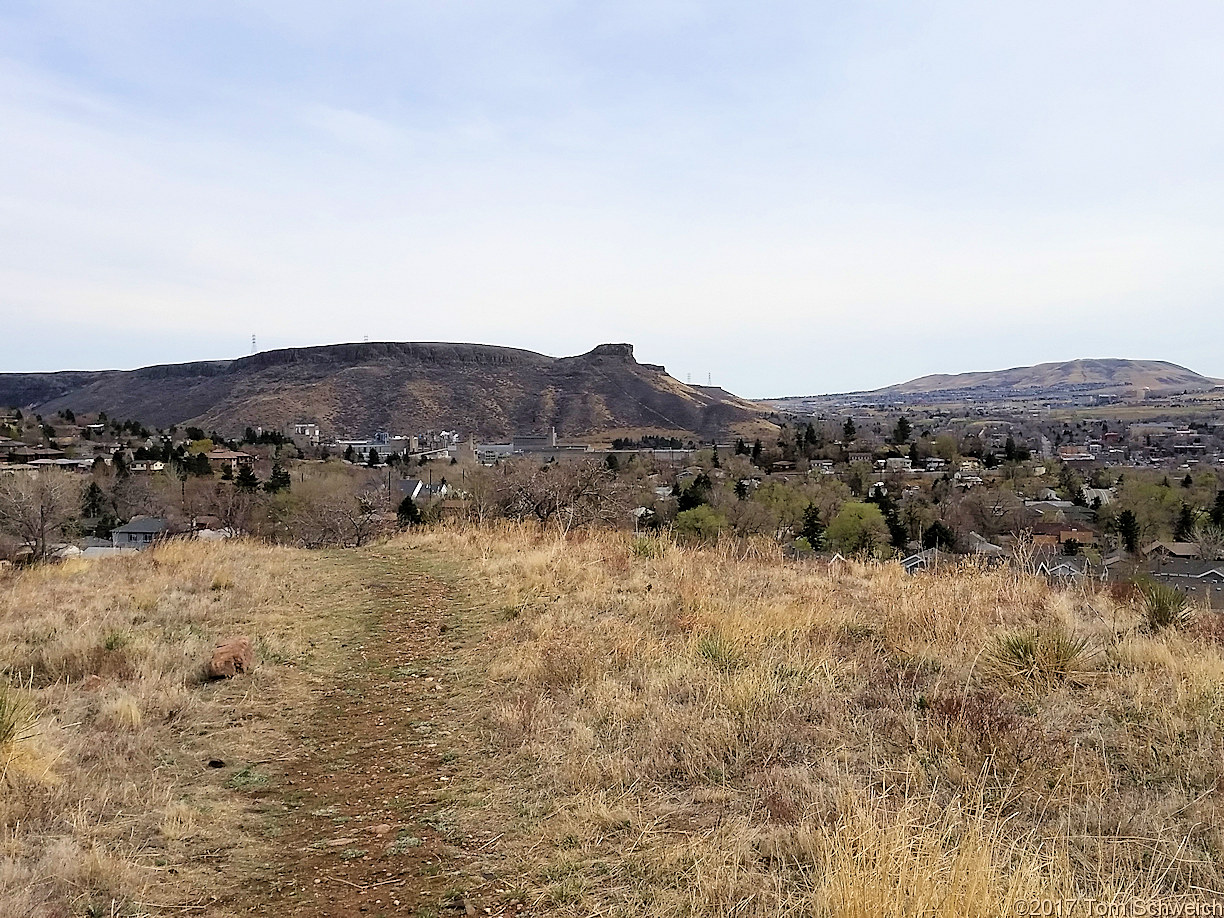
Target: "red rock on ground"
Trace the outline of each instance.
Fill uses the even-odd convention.
[[[254,658],[249,638],[239,637],[228,640],[217,646],[207,667],[207,674],[210,679],[232,678],[241,673],[249,672],[254,664]]]

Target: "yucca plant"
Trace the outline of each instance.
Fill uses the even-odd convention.
[[[7,763],[20,744],[33,736],[35,721],[33,705],[24,693],[10,685],[0,685],[0,763]]]
[[[1187,594],[1173,587],[1156,582],[1148,582],[1143,585],[1140,592],[1142,607],[1148,628],[1152,631],[1158,631],[1170,627],[1177,628],[1187,624],[1193,619],[1193,612]]]
[[[988,669],[1007,681],[1026,683],[1037,688],[1047,688],[1052,685],[1070,680],[1076,680],[1088,671],[1094,652],[1088,639],[1056,629],[1044,632],[1039,630],[1009,634],[998,637],[986,651],[985,658]]]

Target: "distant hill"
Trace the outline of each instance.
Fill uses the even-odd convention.
[[[1168,362],[1119,359],[1080,359],[995,371],[929,375],[880,389],[829,396],[805,396],[762,400],[775,407],[796,411],[806,402],[839,398],[843,401],[888,402],[1001,401],[1019,398],[1045,398],[1054,399],[1097,396],[1139,397],[1145,389],[1151,394],[1209,390],[1222,382]]]
[[[233,434],[248,426],[278,427],[295,422],[315,422],[337,435],[451,429],[494,439],[556,427],[559,436],[569,437],[604,432],[652,432],[723,437],[760,428],[762,407],[715,388],[689,386],[669,376],[663,367],[637,363],[630,344],[604,344],[579,357],[555,358],[521,349],[471,344],[426,343],[356,343],[269,351],[234,360],[162,365],[127,371],[113,371],[0,374],[0,403],[47,414],[67,408],[79,412],[107,411],[112,417],[136,419],[159,427],[191,425]]]

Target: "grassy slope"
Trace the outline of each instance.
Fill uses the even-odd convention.
[[[506,619],[486,645],[490,678],[487,735],[505,751],[492,817],[514,827],[504,842],[507,857],[520,859],[536,903],[570,914],[999,915],[1019,896],[1204,897],[1222,888],[1218,799],[1224,737],[1224,662],[1211,619],[1192,634],[1145,635],[1134,610],[1105,597],[1050,590],[1042,581],[1007,571],[954,571],[908,579],[896,566],[825,569],[784,563],[771,553],[689,550],[612,535],[557,537],[514,531],[423,533],[411,544],[465,563]],[[1085,638],[1084,652],[1063,651],[1067,678],[1007,677],[992,659],[999,637],[1030,629]]]
[[[1013,572],[953,571],[907,579],[895,566],[812,567],[783,562],[770,550],[695,550],[608,533],[558,536],[509,528],[422,531],[361,552],[320,555],[247,545],[170,546],[137,558],[45,568],[0,580],[0,638],[11,680],[23,679],[41,717],[38,736],[16,743],[5,774],[0,914],[166,914],[190,904],[221,915],[235,876],[248,878],[242,896],[272,914],[326,914],[330,898],[380,914],[400,893],[419,892],[417,915],[454,902],[510,914],[524,901],[532,913],[634,915],[1000,915],[1013,897],[1071,893],[1201,899],[1221,887],[1218,788],[1224,764],[1224,663],[1212,618],[1185,633],[1144,634],[1134,610],[1105,596],[1060,592]],[[1032,628],[1086,638],[1088,650],[1067,660],[1067,678],[1006,677],[991,658],[997,637]],[[200,686],[193,675],[216,639],[240,630],[257,638],[262,663],[243,680]],[[386,835],[349,830],[386,821]],[[81,679],[96,672],[104,684],[87,691]]]
[[[0,650],[10,686],[8,697],[30,706],[35,718],[23,738],[0,747],[5,769],[0,804],[5,828],[0,884],[0,915],[141,914],[212,902],[231,888],[235,866],[260,860],[265,840],[252,827],[257,803],[243,794],[266,784],[267,763],[278,756],[292,727],[282,713],[307,702],[311,676],[329,670],[335,655],[328,648],[334,634],[350,630],[351,613],[322,592],[315,572],[321,556],[243,543],[204,546],[179,543],[137,556],[93,562],[73,561],[0,578]],[[259,664],[253,673],[228,682],[200,683],[201,667],[217,641],[237,633],[252,638]],[[208,768],[212,759],[226,762],[222,768]]]

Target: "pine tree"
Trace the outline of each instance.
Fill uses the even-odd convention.
[[[422,521],[422,516],[418,507],[411,496],[405,496],[397,508],[397,523],[402,529],[412,525],[419,525]]]
[[[91,481],[84,494],[82,502],[82,512],[85,517],[92,518],[102,517],[105,506],[105,495],[100,486],[95,481]]]
[[[241,489],[252,491],[257,490],[261,483],[249,465],[242,465],[235,479],[235,486]]]
[[[1136,515],[1130,509],[1122,511],[1119,515],[1118,520],[1119,533],[1124,549],[1129,553],[1133,553],[1137,550],[1140,531]]]
[[[274,462],[269,479],[264,485],[264,489],[270,493],[276,493],[283,490],[288,490],[291,485],[291,477],[287,471],[278,462]]]
[[[856,437],[856,429],[852,418],[847,418],[843,426],[843,441],[847,443],[852,442]]]
[[[1174,540],[1180,542],[1187,542],[1194,539],[1196,527],[1196,514],[1191,506],[1183,502],[1179,514],[1174,533]]]
[[[908,441],[912,432],[912,425],[905,416],[901,416],[896,425],[893,434],[893,440],[896,445],[901,445]]]
[[[824,537],[825,527],[820,518],[819,509],[815,503],[811,503],[805,509],[802,520],[802,525],[800,536],[805,539],[814,550],[818,550],[822,545]]]

